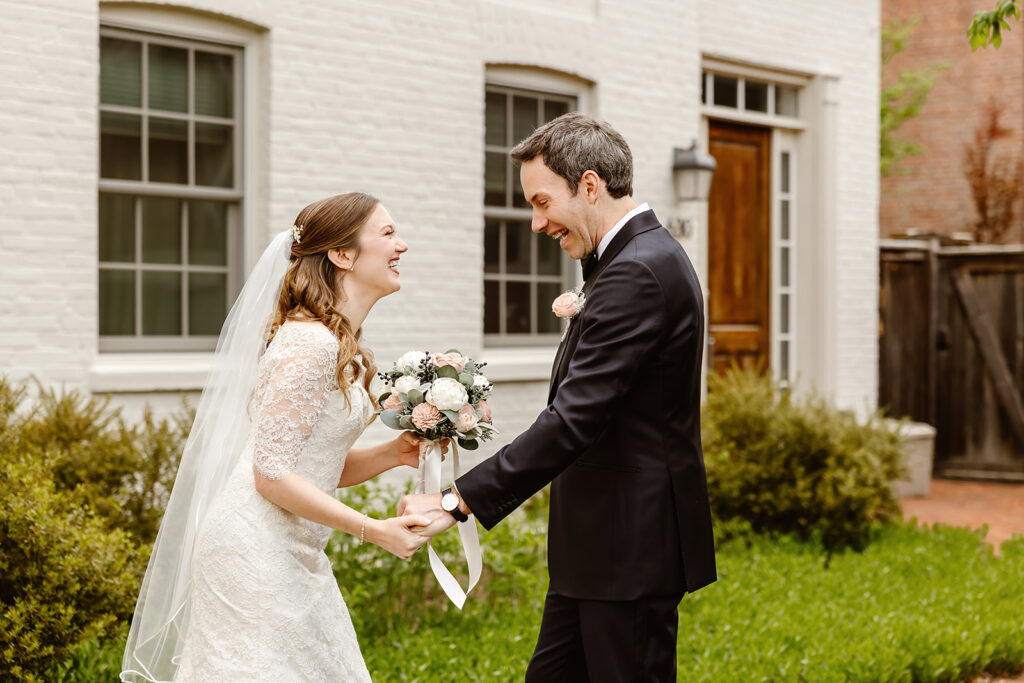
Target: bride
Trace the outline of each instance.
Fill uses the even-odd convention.
[[[362,323],[377,300],[400,289],[397,261],[407,249],[386,209],[372,196],[352,193],[323,199],[302,209],[292,229],[276,236],[249,277],[222,330],[211,375],[202,397],[140,593],[123,660],[121,681],[370,681],[352,623],[324,550],[332,529],[341,530],[407,560],[428,538],[409,529],[430,524],[430,519],[414,515],[376,521],[336,500],[335,489],[361,483],[394,466],[418,464],[419,438],[408,432],[383,445],[361,449],[350,448],[371,419],[375,404],[367,389],[375,371],[371,353],[359,345]]]

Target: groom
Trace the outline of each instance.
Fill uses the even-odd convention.
[[[520,165],[523,192],[533,209],[532,231],[557,240],[570,257],[583,261],[583,307],[574,315],[556,356],[547,407],[519,438],[454,482],[460,508],[443,512],[438,493],[404,497],[398,514],[432,513],[438,517],[430,532],[440,531],[471,513],[489,530],[546,484],[551,483],[548,555],[550,582],[538,641],[526,674],[526,681],[675,681],[677,606],[684,595],[716,581],[713,538],[700,434],[701,359],[704,337],[701,289],[688,257],[648,207],[632,201],[632,156],[625,139],[606,123],[572,112],[545,124],[510,152]]]

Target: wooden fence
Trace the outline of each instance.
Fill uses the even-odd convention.
[[[904,416],[936,426],[935,471],[938,475],[1024,480],[1024,265],[1024,247],[975,246],[944,247],[936,240],[881,240],[879,403],[893,417]]]

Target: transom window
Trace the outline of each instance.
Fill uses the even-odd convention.
[[[241,50],[228,46],[104,27],[100,40],[99,297],[100,350],[106,351],[201,350],[212,349],[240,280],[241,136]]]
[[[570,262],[554,240],[533,235],[531,229],[531,210],[523,195],[518,171],[508,155],[512,147],[544,123],[575,109],[575,98],[551,93],[489,85],[486,90],[484,209],[484,330],[486,344],[502,345],[558,343],[561,320],[552,314],[550,307],[552,301],[571,284]]]
[[[798,106],[798,88],[790,85],[705,71],[702,75],[702,103],[709,106],[722,107],[748,112],[795,118],[799,117]]]

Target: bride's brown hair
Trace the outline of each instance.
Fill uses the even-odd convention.
[[[285,320],[319,321],[329,328],[339,340],[337,382],[348,403],[347,389],[351,384],[346,369],[356,378],[363,369],[363,385],[369,394],[370,384],[376,371],[372,351],[359,345],[361,330],[353,330],[350,321],[335,305],[344,294],[341,283],[347,272],[337,267],[329,260],[327,252],[332,249],[358,250],[360,231],[380,202],[368,194],[353,192],[323,199],[308,205],[299,212],[294,223],[300,230],[299,241],[292,243],[289,267],[284,278],[278,305],[267,339],[268,345]]]

